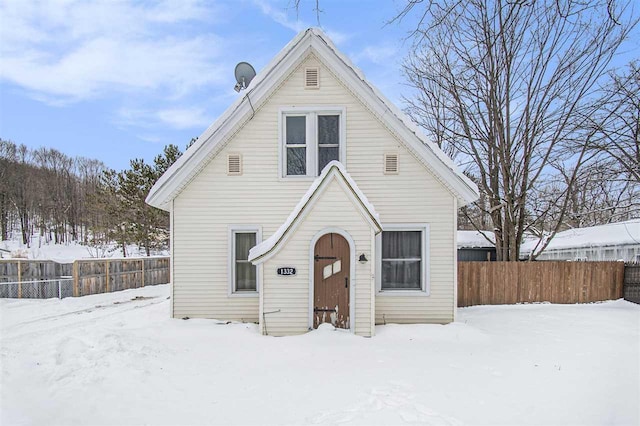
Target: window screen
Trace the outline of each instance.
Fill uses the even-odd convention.
[[[256,266],[252,265],[247,259],[248,259],[249,250],[256,245],[256,233],[252,232],[237,232],[235,235],[235,289],[236,292],[251,291],[256,291]]]
[[[382,234],[382,265],[381,290],[422,290],[422,231],[384,231]]]

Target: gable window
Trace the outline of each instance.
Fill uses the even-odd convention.
[[[344,113],[342,109],[332,110],[305,110],[295,109],[291,111],[283,111],[282,116],[283,141],[282,146],[282,176],[318,176],[324,167],[333,160],[344,162],[345,147],[344,142]]]
[[[428,258],[428,225],[407,226],[403,225],[386,226],[379,239],[379,246],[378,250],[380,254],[379,267],[379,291],[384,292],[404,293],[409,292],[428,292],[427,280]]]
[[[258,287],[258,274],[257,267],[248,260],[249,250],[257,244],[261,240],[259,227],[245,227],[239,226],[230,228],[230,245],[229,249],[230,265],[230,293],[233,295],[257,295]]]

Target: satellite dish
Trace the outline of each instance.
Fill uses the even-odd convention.
[[[249,63],[245,62],[241,62],[236,65],[235,70],[235,76],[237,83],[234,88],[235,92],[240,92],[240,90],[246,89],[256,74],[255,69]]]

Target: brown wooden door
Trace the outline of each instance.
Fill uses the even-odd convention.
[[[351,285],[349,273],[350,269],[350,251],[349,244],[345,238],[339,234],[330,233],[322,236],[316,243],[314,250],[314,328],[325,322],[333,324],[336,328],[349,328],[350,318],[349,319],[350,305],[349,294]]]

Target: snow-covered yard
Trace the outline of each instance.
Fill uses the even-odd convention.
[[[640,307],[623,301],[586,305],[533,305],[460,308],[458,322],[448,325],[379,326],[373,339],[362,338],[340,331],[324,329],[296,337],[278,338],[260,336],[254,324],[226,324],[210,320],[177,320],[168,318],[168,285],[106,294],[60,300],[1,300],[1,425],[28,424],[350,424],[636,424],[640,423]]]

